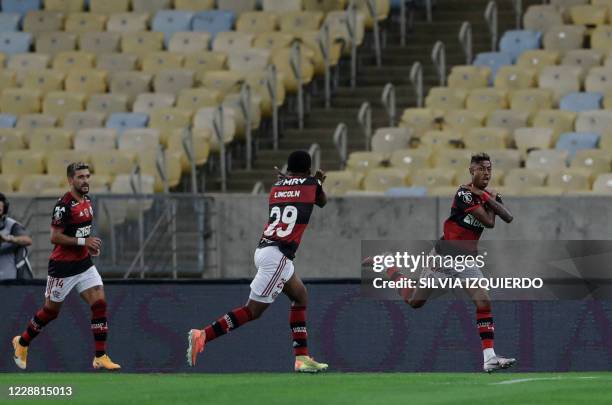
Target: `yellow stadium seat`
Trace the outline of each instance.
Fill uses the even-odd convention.
[[[510,170],[520,167],[521,160],[519,151],[510,149],[498,149],[494,150],[489,150],[487,151],[491,159],[491,163],[495,171],[500,170],[506,173]]]
[[[272,63],[276,66],[277,71],[281,73],[286,91],[289,93],[293,93],[297,92],[298,82],[290,62],[291,58],[292,50],[288,48],[283,48],[275,51],[272,58]],[[312,81],[314,74],[314,66],[312,63],[310,58],[305,55],[303,47],[302,49],[300,61],[302,82],[304,85],[308,84]]]
[[[172,8],[172,0],[132,0],[132,9],[136,12],[147,13],[153,15],[158,11]]]
[[[132,111],[140,113],[145,113],[149,114],[153,110],[158,108],[162,108],[173,107],[176,100],[176,98],[173,94],[163,93],[140,93],[137,97],[132,107]]]
[[[8,194],[12,194],[15,190],[16,176],[14,175],[1,175],[0,173],[0,193]]]
[[[597,110],[593,111],[586,111],[579,113],[575,122],[575,130],[579,132],[595,132],[603,135],[611,133],[612,125],[612,111],[604,110]]]
[[[575,156],[571,163],[571,168],[584,169],[590,171],[595,176],[605,173],[608,173],[612,171],[611,162],[612,164],[612,155],[607,151],[599,149],[587,149],[577,151]]]
[[[120,150],[131,151],[135,151],[149,149],[157,150],[160,144],[160,132],[158,129],[148,128],[139,128],[135,129],[130,129],[125,131],[118,136],[118,147]]]
[[[36,53],[27,53],[25,54],[15,54],[10,57],[7,63],[7,69],[16,73],[17,84],[21,85],[26,72],[29,70],[46,69],[49,65],[51,59],[48,55]]]
[[[241,99],[240,94],[231,94],[226,96],[222,104],[224,109],[233,110],[234,112],[234,118],[236,125],[236,135],[240,137],[239,139],[244,140],[243,137],[246,133],[246,117],[241,106]],[[252,95],[250,107],[251,125],[252,130],[259,128],[261,121],[261,112],[259,100],[253,95]]]
[[[123,32],[121,39],[121,50],[125,53],[131,53],[142,57],[151,52],[157,52],[163,50],[163,43],[164,35],[162,32],[142,31],[136,32]]]
[[[200,129],[196,131],[191,131],[193,148],[192,151],[196,166],[200,166],[204,164],[208,161],[210,150],[210,139],[212,136],[212,132],[207,129]],[[184,173],[191,171],[191,166],[183,147],[183,135],[185,130],[181,129],[178,129],[173,131],[167,141],[167,149],[174,152],[181,152],[181,169]],[[326,181],[326,191],[329,186],[329,175]]]
[[[466,105],[467,109],[482,112],[486,115],[498,109],[504,109],[508,107],[507,97],[507,93],[506,91],[494,88],[483,88],[481,89],[474,89],[469,92],[466,101]]]
[[[412,185],[430,188],[453,185],[455,177],[455,172],[446,169],[434,168],[426,168],[417,170],[415,174],[412,175]]]
[[[495,77],[494,84],[495,88],[510,91],[535,87],[536,83],[536,70],[534,69],[517,66],[502,66],[498,71]]]
[[[318,30],[320,27],[324,17],[323,12],[311,11],[294,11],[281,14],[279,22],[281,31],[293,33],[303,31]]]
[[[487,87],[488,85],[491,74],[491,70],[487,67],[473,66],[454,66],[448,78],[448,87],[453,88],[460,88],[469,90]]]
[[[157,153],[146,151],[138,154],[137,159],[143,174],[149,175],[155,177],[155,184],[154,188],[156,192],[163,192],[163,184],[157,168]],[[181,156],[180,152],[166,150],[164,153],[166,165],[165,169],[169,185],[169,187],[176,187],[180,181],[181,171]]]
[[[468,131],[464,138],[466,148],[473,150],[479,150],[502,149],[506,147],[509,136],[509,132],[506,128],[487,127],[483,128],[474,128]]]
[[[607,152],[612,153],[612,135],[610,132],[607,132],[603,133],[599,141],[598,147],[602,150],[606,151]]]
[[[521,190],[527,188],[543,186],[546,179],[546,173],[539,170],[520,168],[515,168],[507,172],[504,178],[504,186],[510,188]]]
[[[64,122],[64,118],[70,111],[83,111],[86,95],[82,93],[68,92],[49,92],[46,96],[43,102],[43,113],[58,117],[60,124]]]
[[[16,88],[17,86],[17,74],[15,71],[5,70],[0,70],[0,92],[6,89],[11,88]]]
[[[29,174],[44,174],[44,157],[43,152],[27,150],[12,150],[2,154],[2,175],[14,175],[18,176],[15,182],[19,183],[21,176]]]
[[[392,167],[398,168],[411,173],[422,168],[431,168],[431,161],[432,151],[425,148],[421,148],[419,149],[403,149],[395,150],[391,155],[390,162]]]
[[[217,8],[221,10],[231,11],[237,16],[245,12],[256,10],[257,4],[256,0],[217,0]]]
[[[107,75],[106,71],[96,70],[75,69],[70,71],[66,77],[65,85],[66,91],[81,92],[90,95],[96,93],[105,93],[107,89]]]
[[[432,87],[430,90],[425,100],[426,107],[429,108],[444,111],[455,109],[461,109],[465,108],[465,102],[467,95],[467,91],[460,89],[454,89],[446,87]]]
[[[107,116],[113,113],[122,112],[128,112],[128,97],[121,94],[92,94],[87,101],[86,111],[100,112],[106,114]]]
[[[586,33],[586,29],[584,26],[576,25],[559,25],[551,27],[544,35],[543,40],[544,49],[551,51],[556,51],[563,54],[569,51],[583,48],[584,40]]]
[[[315,67],[315,74],[321,76],[325,74],[325,62],[323,54],[321,50],[321,46],[324,42],[323,37],[320,31],[301,31],[295,35],[301,42],[303,46],[312,52],[312,56],[310,56]],[[337,66],[342,55],[342,44],[338,42],[335,42],[330,39],[327,45],[329,49],[329,65],[332,67]]]
[[[132,103],[139,94],[150,92],[152,77],[150,74],[133,71],[135,72],[117,72],[112,75],[110,83],[110,93],[116,93],[128,95],[128,103]]]
[[[19,129],[7,128],[0,128],[0,158],[2,154],[12,150],[18,150],[25,149],[26,145],[24,141],[24,131]]]
[[[162,70],[167,69],[180,69],[182,66],[184,57],[181,54],[165,52],[152,52],[143,57],[142,62],[142,71],[146,73],[155,74]]]
[[[576,119],[576,113],[570,111],[554,110],[546,109],[548,110],[540,110],[535,116],[533,122],[533,127],[545,127],[553,130],[552,141],[554,144],[561,134],[567,132],[572,132],[574,129],[574,123]]]
[[[586,91],[592,92],[596,92],[607,93],[612,91],[612,83],[609,81],[612,80],[612,67],[593,67],[589,72],[586,78],[585,83],[585,87]]]
[[[454,149],[462,144],[462,135],[455,131],[427,131],[420,139],[420,143],[419,147],[425,148],[433,150],[444,149],[449,148]]]
[[[108,53],[106,54],[100,54],[96,61],[96,68],[111,73],[130,71],[138,70],[138,57],[137,55],[122,53]]]
[[[23,31],[32,33],[33,34],[48,33],[58,31],[62,31],[64,27],[64,16],[61,12],[42,10],[31,10],[26,13],[22,23]]]
[[[371,170],[381,167],[384,157],[381,153],[373,152],[352,152],[349,156],[347,163],[347,170],[354,172],[362,173],[366,173]]]
[[[149,127],[160,130],[160,138],[163,143],[166,143],[168,137],[174,129],[186,128],[190,126],[192,115],[191,111],[174,108],[160,108],[150,111]]]
[[[130,0],[89,0],[89,8],[92,13],[107,15],[117,13],[128,12],[130,4]]]
[[[585,77],[587,72],[602,65],[603,58],[603,54],[601,51],[588,49],[575,49],[567,52],[562,61],[562,65],[578,66],[582,68],[583,74]]]
[[[249,72],[245,78],[245,82],[250,85],[251,92],[260,98],[261,106],[262,116],[268,118],[272,116],[272,97],[268,88],[269,76],[267,72]],[[279,78],[276,83],[276,102],[279,107],[283,105],[285,100],[285,91],[282,78]]]
[[[19,187],[19,193],[24,195],[35,196],[39,196],[44,189],[57,188],[63,185],[65,181],[64,177],[60,176],[41,174],[31,174],[29,175],[25,175],[21,180]]]
[[[370,10],[368,3],[368,0],[356,0],[355,4],[356,4],[358,10],[366,16],[365,21],[365,26],[368,30],[372,28],[374,19],[378,21],[382,21],[388,18],[391,10],[391,4],[390,0],[376,0],[373,2],[374,10]],[[374,11],[374,15],[372,14]]]
[[[226,94],[239,91],[241,82],[243,81],[244,75],[238,72],[226,71],[209,71],[204,73],[201,83],[204,87],[216,90]]]
[[[591,0],[590,3],[595,6],[601,6],[607,8],[608,12],[608,17],[612,16],[612,1],[610,0]]]
[[[96,128],[103,128],[106,114],[100,112],[90,111],[73,111],[66,114],[63,121],[63,127],[76,131],[83,129]]]
[[[218,52],[236,52],[251,49],[254,39],[254,34],[242,32],[226,31],[217,34],[213,42],[212,50]]]
[[[528,50],[522,53],[517,60],[516,65],[520,67],[536,69],[538,72],[545,67],[557,65],[560,59],[560,53],[556,51],[543,50],[539,49],[537,50]]]
[[[457,175],[456,180],[461,179],[469,175],[469,170],[471,159],[473,152],[465,149],[441,149],[434,152],[433,157],[434,168],[449,170],[449,172],[453,172]]]
[[[74,69],[84,69],[88,70],[94,67],[95,55],[91,53],[78,51],[67,51],[65,52],[61,52],[56,55],[53,60],[53,69],[66,73]]]
[[[96,128],[94,129],[82,129],[77,132],[74,139],[74,149],[76,150],[88,152],[99,151],[103,150],[116,149],[117,132],[113,129],[101,128]]]
[[[121,36],[119,32],[87,32],[79,35],[79,50],[97,55],[101,54],[119,52]]]
[[[180,91],[177,101],[177,108],[181,109],[194,111],[204,107],[214,107],[220,105],[223,100],[223,95],[218,91],[205,88],[196,88],[192,89],[187,89]]]
[[[220,52],[197,52],[199,53],[186,54],[183,67],[190,70],[194,71],[196,75],[196,82],[201,83],[206,72],[223,70],[226,68],[227,58],[227,54]]]
[[[517,128],[528,126],[529,118],[529,114],[525,112],[510,110],[496,110],[489,114],[486,121],[486,127],[502,128],[507,130],[511,133]]]
[[[328,196],[335,197],[343,196],[350,190],[360,189],[360,184],[361,176],[357,176],[351,171],[346,170],[344,171],[330,171],[326,172],[325,191]]]
[[[89,154],[82,150],[67,149],[65,150],[53,150],[46,153],[46,163],[47,173],[51,175],[66,176],[67,167],[70,163],[80,161],[88,163],[90,160]]]
[[[363,188],[367,191],[378,191],[383,192],[390,188],[397,187],[405,187],[409,185],[409,178],[408,173],[396,168],[381,168],[379,169],[374,169],[368,172],[363,180]]]
[[[35,48],[37,53],[47,54],[53,57],[60,52],[76,50],[76,43],[77,37],[74,33],[60,32],[49,32],[42,35],[38,36],[35,42]]]
[[[481,111],[459,110],[450,110],[443,116],[443,129],[455,131],[461,134],[467,133],[470,129],[475,128],[482,127],[487,114]]]
[[[266,32],[257,34],[254,40],[254,47],[257,48],[267,49],[273,51],[282,48],[290,47],[292,43],[295,39],[295,35],[291,33],[281,32]]]
[[[35,114],[24,114],[20,116],[16,124],[16,128],[26,130],[26,135],[29,136],[30,130],[37,128],[51,128],[55,127],[57,123],[57,119],[55,116],[37,113]]]
[[[193,132],[200,132],[205,129],[204,135],[210,134],[210,146],[212,152],[219,152],[219,143],[217,137],[214,133],[213,122],[217,109],[218,108],[206,107],[197,110],[193,120]],[[223,111],[224,130],[223,137],[224,144],[229,144],[233,140],[236,133],[235,113],[234,109],[224,108]]]
[[[544,127],[530,127],[528,128],[520,128],[516,129],[513,135],[516,146],[521,152],[525,153],[533,149],[546,149],[551,148],[553,136],[553,129]]]
[[[407,149],[410,145],[412,131],[407,128],[390,128],[384,127],[386,128],[378,128],[372,137],[371,142],[371,150],[374,152],[379,152],[384,156],[385,160],[389,159],[394,151],[400,149]]]
[[[520,111],[528,113],[532,118],[539,110],[550,109],[553,107],[553,94],[551,90],[547,89],[524,89],[513,92],[510,103],[512,110]]]
[[[33,113],[37,113],[40,112],[41,104],[40,100],[41,98],[41,94],[40,90],[30,89],[9,88],[2,91],[2,95],[0,101],[0,109],[3,113],[7,113],[17,115]]]
[[[190,53],[199,52],[204,52],[208,50],[211,39],[211,34],[204,32],[176,32],[171,37],[168,43],[168,52],[175,52]]]
[[[585,5],[571,6],[570,13],[573,24],[579,25],[594,26],[605,24],[608,20],[608,11],[606,7],[599,6]]]
[[[30,70],[26,75],[22,84],[23,89],[39,90],[43,95],[50,91],[58,91],[63,90],[64,84],[64,74],[60,72],[52,70]]]
[[[557,102],[568,93],[581,91],[581,83],[582,69],[577,66],[550,66],[542,69],[539,76],[538,82],[541,89],[551,89],[556,102]]]
[[[175,0],[174,3],[175,9],[181,10],[192,11],[199,11],[213,9],[215,6],[215,0]]]
[[[591,173],[583,168],[570,168],[561,170],[554,171],[548,174],[547,186],[561,189],[565,193],[569,192],[590,190],[591,186],[589,178]]]
[[[250,12],[241,13],[236,23],[236,31],[255,34],[259,34],[276,30],[278,26],[278,15],[274,13],[262,11],[254,11]]]
[[[165,69],[158,72],[155,76],[153,83],[153,87],[156,92],[167,93],[177,95],[180,91],[194,87],[195,82],[194,73],[193,71],[186,69]]]
[[[115,150],[100,150],[92,153],[91,157],[92,167],[94,175],[108,176],[112,178],[121,174],[130,174],[134,168],[134,152]]]
[[[293,11],[299,11],[303,8],[302,4],[302,0],[262,0],[262,7],[264,11],[276,12],[279,13]]]
[[[271,58],[271,51],[264,49],[251,49],[249,50],[229,53],[229,58],[228,63],[230,70],[240,72],[245,74],[254,71],[262,71],[266,69],[270,62]]]
[[[561,11],[556,6],[548,5],[530,5],[523,17],[523,22],[525,29],[542,32],[544,33],[554,26],[563,24],[564,20]]]
[[[429,130],[435,130],[440,128],[438,123],[439,115],[440,114],[433,109],[427,108],[407,108],[402,114],[400,126],[413,129],[415,136],[419,137]]]
[[[72,146],[72,133],[70,130],[59,128],[39,128],[33,129],[30,136],[29,145],[30,149],[45,152],[55,150],[59,150],[70,149]]]
[[[77,13],[72,13],[68,15],[65,26],[65,31],[74,33],[97,32],[105,31],[105,27],[107,18],[104,14],[97,14],[90,12],[82,12]]]
[[[347,0],[302,0],[303,9],[309,11],[321,11],[326,13],[334,11],[344,10],[347,4]]]
[[[65,13],[78,12],[84,10],[84,0],[44,0],[44,9],[47,11],[55,11]]]
[[[529,153],[525,164],[526,168],[531,169],[545,170],[548,171],[565,169],[568,156],[568,152],[563,150],[535,150]]]
[[[595,50],[599,50],[605,53],[611,52],[612,48],[612,25],[600,25],[595,28],[591,34],[591,48]]]
[[[604,174],[600,174],[597,178],[593,184],[593,192],[597,194],[603,194],[608,195],[612,194],[612,173],[608,173]]]
[[[348,30],[347,24],[348,18],[348,13],[345,11],[334,11],[327,13],[324,23],[328,25],[331,39],[334,41],[339,40],[343,41],[345,43],[344,54],[349,56],[352,45],[352,37]],[[365,29],[366,15],[361,12],[357,12],[356,25],[354,35],[356,39],[355,42],[357,46],[362,45],[365,37]]]

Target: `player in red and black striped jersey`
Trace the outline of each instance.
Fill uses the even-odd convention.
[[[325,177],[321,170],[311,177],[311,157],[306,151],[296,151],[289,156],[287,166],[289,174],[280,174],[269,195],[269,218],[253,258],[258,271],[250,286],[251,292],[246,305],[229,312],[202,330],[193,329],[189,332],[188,339],[187,362],[194,367],[198,353],[203,351],[205,344],[250,321],[259,318],[281,292],[285,293],[292,302],[289,319],[292,334],[295,359],[294,370],[300,372],[319,372],[328,369],[328,364],[316,362],[308,353],[306,321],[307,291],[300,278],[294,273],[293,260],[315,205],[322,207],[326,204],[327,199],[322,187]]]
[[[90,257],[100,255],[101,240],[91,235],[92,230],[93,210],[88,194],[90,174],[88,165],[80,162],[70,164],[67,168],[67,174],[70,190],[58,200],[53,210],[51,224],[51,242],[55,245],[49,260],[47,284],[45,295],[45,304],[34,316],[21,336],[17,336],[12,340],[15,351],[14,359],[18,367],[26,369],[27,351],[31,342],[47,324],[58,316],[64,300],[74,287],[92,310],[91,325],[94,340],[95,354],[92,364],[95,369],[102,368],[112,370],[120,369],[119,365],[113,362],[106,353],[106,343],[108,328],[106,316],[106,303],[102,280]]]

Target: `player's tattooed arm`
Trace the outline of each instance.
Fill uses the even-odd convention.
[[[511,212],[505,207],[501,201],[501,198],[498,199],[498,193],[494,190],[490,189],[487,193],[489,197],[486,201],[485,204],[492,209],[494,213],[500,217],[504,222],[509,223],[513,221],[513,216]]]

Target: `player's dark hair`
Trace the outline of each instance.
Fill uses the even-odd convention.
[[[89,165],[87,163],[81,162],[72,162],[74,163],[70,163],[67,167],[67,176],[71,178],[75,175],[78,170],[82,170],[89,169]]]
[[[471,160],[471,164],[478,164],[484,161],[491,161],[490,157],[487,153],[481,152],[483,153],[480,153],[472,155]]]
[[[1,216],[7,215],[9,210],[9,202],[6,197],[3,193],[0,193],[0,202],[3,202],[3,211]]]
[[[299,150],[291,153],[288,158],[287,165],[287,171],[294,173],[307,173],[311,168],[311,158],[309,153],[303,150]]]

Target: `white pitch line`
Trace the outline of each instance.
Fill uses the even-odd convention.
[[[491,385],[504,385],[521,383],[525,382],[542,381],[567,380],[576,380],[599,379],[600,377],[593,376],[573,377],[569,377],[559,376],[557,377],[540,377],[517,379],[507,380],[499,382],[493,383],[488,384]]]

